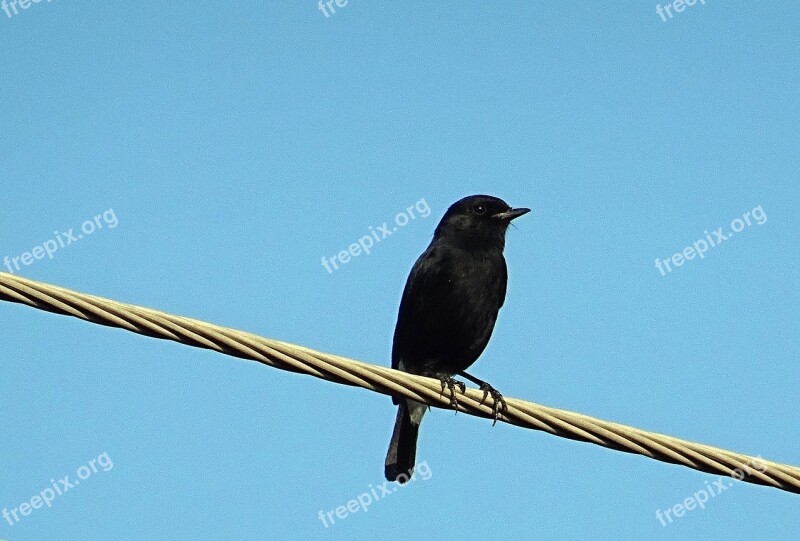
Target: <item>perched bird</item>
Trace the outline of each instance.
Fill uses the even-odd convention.
[[[412,268],[404,289],[393,341],[392,367],[413,374],[437,378],[449,389],[452,405],[456,406],[455,387],[465,390],[464,383],[454,380],[452,376],[459,375],[479,385],[485,397],[490,394],[494,401],[495,422],[500,408],[505,406],[501,395],[487,383],[464,372],[474,363],[486,347],[494,327],[498,312],[505,299],[507,283],[507,268],[503,253],[506,229],[512,220],[529,212],[527,208],[513,209],[501,199],[486,195],[464,197],[449,208],[437,226],[431,243]],[[396,421],[385,463],[385,476],[390,481],[407,482],[413,472],[419,426],[428,406],[412,400],[395,397],[393,402],[399,405]]]

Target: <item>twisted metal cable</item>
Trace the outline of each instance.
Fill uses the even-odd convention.
[[[491,400],[484,400],[483,392],[469,387],[464,393],[458,392],[458,405],[453,409],[447,392],[443,394],[440,381],[350,359],[212,324],[74,291],[0,272],[0,300],[9,301],[107,326],[117,327],[146,336],[170,340],[262,363],[280,369],[307,374],[337,383],[357,386],[387,395],[399,395],[436,407],[461,411],[468,414],[489,418],[493,415]],[[507,410],[501,412],[499,420],[525,428],[544,431],[557,436],[591,443],[619,451],[640,454],[660,461],[677,464],[709,473],[731,476],[747,482],[769,486],[800,494],[800,468],[643,430],[513,398],[506,398]]]

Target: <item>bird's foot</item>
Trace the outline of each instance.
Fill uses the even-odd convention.
[[[454,379],[451,376],[441,375],[439,377],[441,384],[441,394],[444,394],[445,388],[449,389],[450,397],[450,404],[453,408],[457,408],[458,404],[455,391],[456,387],[458,387],[462,394],[466,391],[466,387],[465,383]]]
[[[493,426],[495,425],[502,410],[503,415],[507,412],[507,405],[501,393],[499,392],[489,384],[484,382],[480,385],[479,389],[483,391],[483,396],[481,401],[481,405],[486,400],[488,396],[491,396],[493,401]]]

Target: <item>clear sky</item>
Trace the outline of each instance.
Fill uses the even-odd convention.
[[[791,2],[699,1],[657,13],[655,2],[349,2],[321,11],[314,0],[257,2],[18,2],[0,14],[0,179],[0,254],[20,276],[241,329],[368,362],[388,365],[397,308],[407,274],[449,204],[468,194],[488,193],[534,210],[507,233],[508,296],[490,344],[472,371],[504,394],[783,462],[800,465],[798,380],[800,376],[798,218],[800,23]],[[428,475],[401,489],[382,496],[383,463],[396,412],[389,397],[7,303],[0,303],[2,445],[0,451],[0,509],[17,510],[19,520],[0,518],[0,539],[581,539],[777,539],[800,531],[799,496],[742,482],[663,522],[657,516],[719,480],[713,475],[452,412],[435,409],[423,422],[417,455]],[[338,254],[386,223],[406,222],[363,254],[340,259]],[[340,518],[335,509],[374,489],[379,499]],[[58,495],[64,476],[79,484]],[[332,511],[336,523],[324,525],[319,513]]]

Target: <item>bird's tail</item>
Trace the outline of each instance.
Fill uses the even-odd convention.
[[[413,403],[409,404],[407,400],[401,398],[391,441],[385,463],[385,476],[388,481],[397,481],[402,484],[407,482],[413,473],[416,456],[416,449],[418,433],[421,420],[426,408],[423,404]]]

